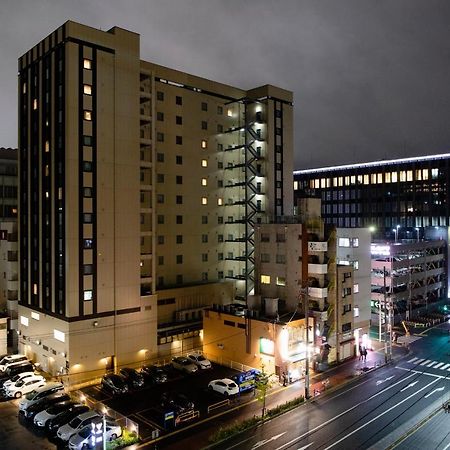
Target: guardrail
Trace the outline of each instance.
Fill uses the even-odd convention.
[[[228,399],[226,399],[208,406],[207,411],[208,415],[211,411],[221,408],[225,406],[229,406],[230,404],[230,400]]]

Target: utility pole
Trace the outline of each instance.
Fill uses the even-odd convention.
[[[310,389],[309,368],[310,364],[309,355],[309,305],[308,286],[302,289],[303,293],[304,303],[304,308],[306,327],[306,347],[305,370],[305,399],[310,399]]]

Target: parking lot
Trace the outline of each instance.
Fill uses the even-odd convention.
[[[200,419],[212,416],[239,403],[243,403],[253,398],[253,392],[243,393],[233,398],[226,399],[223,395],[208,390],[208,383],[214,379],[229,378],[239,372],[230,368],[214,364],[211,369],[200,370],[196,373],[187,375],[174,369],[170,366],[165,366],[168,376],[168,382],[155,385],[148,385],[125,394],[114,396],[99,385],[83,388],[82,392],[95,401],[99,402],[136,422],[139,427],[139,434],[144,441],[150,439],[156,428],[161,436],[171,430]],[[161,407],[161,398],[164,392],[183,393],[194,403],[194,413],[182,417],[183,421],[175,424],[176,413],[173,422],[164,419],[168,410]]]

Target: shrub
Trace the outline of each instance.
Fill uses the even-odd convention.
[[[110,442],[107,442],[106,447],[107,450],[113,450],[123,448],[139,442],[139,438],[136,434],[136,433],[128,431],[127,429],[123,429],[123,433],[122,436],[115,440]]]

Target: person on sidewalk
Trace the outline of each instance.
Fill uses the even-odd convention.
[[[363,357],[363,361],[366,362],[367,354],[367,350],[364,346],[362,355]]]
[[[363,355],[363,348],[360,344],[359,346],[359,359],[361,362]]]
[[[287,386],[287,376],[286,372],[284,372],[282,373],[283,385],[284,387]]]

